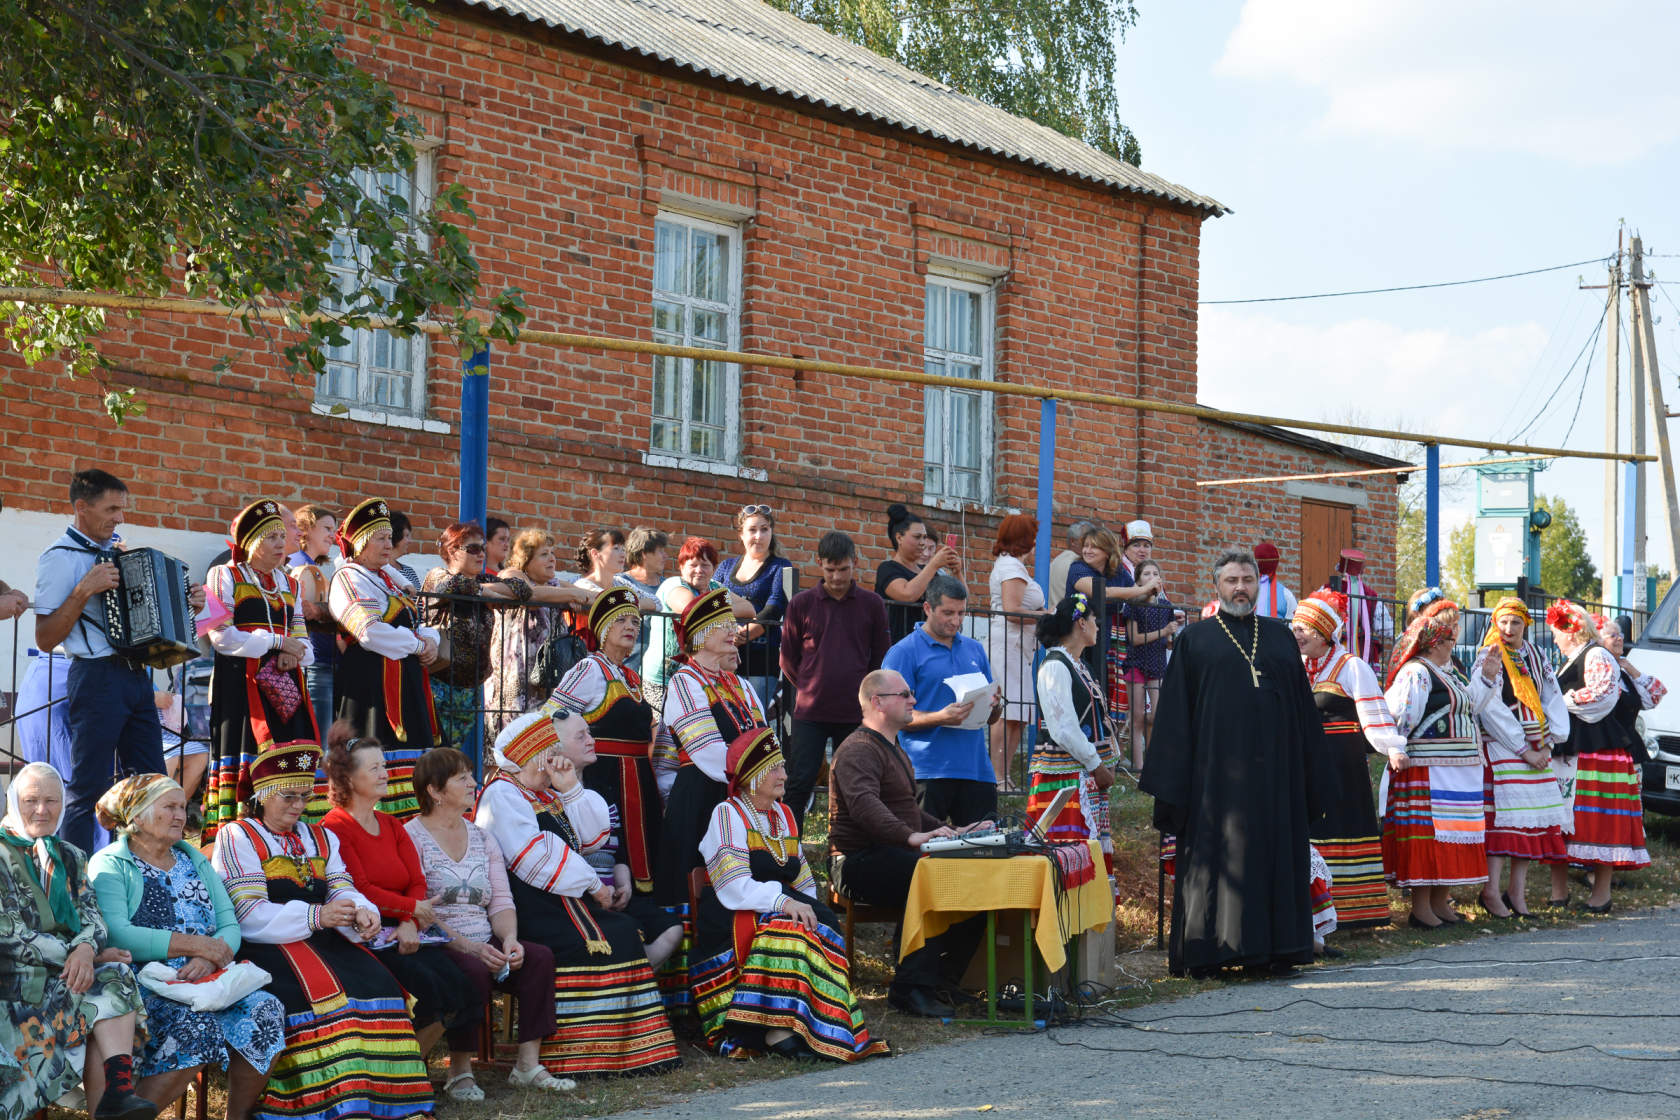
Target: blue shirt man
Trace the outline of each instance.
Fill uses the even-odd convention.
[[[95,800],[111,786],[118,766],[124,774],[165,772],[161,729],[148,667],[116,655],[104,631],[103,596],[120,582],[113,558],[128,499],[126,484],[101,469],[78,471],[71,479],[70,494],[75,513],[74,524],[37,561],[35,645],[44,651],[57,649],[71,657],[66,690],[65,723],[71,742],[71,772],[66,777],[66,805],[58,835],[87,852],[93,849]],[[194,609],[202,607],[202,588],[193,589]]]
[[[882,667],[900,673],[913,693],[914,712],[909,726],[899,734],[900,743],[914,767],[923,810],[958,827],[996,815],[996,777],[991,764],[985,729],[966,730],[958,726],[969,716],[972,704],[957,704],[947,679],[972,672],[993,679],[984,645],[960,633],[967,601],[966,587],[956,578],[943,574],[930,581],[924,596],[924,621],[887,651]],[[1001,696],[995,693],[990,718],[995,720],[1002,711]]]

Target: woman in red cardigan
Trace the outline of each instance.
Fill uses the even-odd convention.
[[[376,809],[388,786],[383,746],[376,738],[356,737],[348,720],[339,720],[328,731],[324,763],[333,808],[321,822],[339,838],[344,861],[357,890],[380,909],[383,928],[369,947],[414,1000],[413,1017],[422,1057],[427,1055],[448,1027],[482,1020],[485,1002],[445,950],[451,935],[438,927],[416,848],[399,820]]]

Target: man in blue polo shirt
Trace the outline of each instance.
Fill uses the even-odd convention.
[[[947,680],[956,675],[978,673],[993,679],[984,645],[960,633],[966,610],[967,590],[959,579],[942,573],[929,582],[924,595],[924,621],[888,651],[881,667],[900,673],[914,694],[914,709],[909,726],[900,733],[900,742],[914,768],[923,810],[958,827],[995,816],[997,805],[996,777],[991,765],[986,729],[963,730],[959,725],[970,715],[973,704],[958,704]],[[1001,693],[994,693],[989,723],[1002,714]]]
[[[116,765],[126,774],[165,772],[161,731],[150,672],[145,665],[117,655],[106,637],[102,597],[120,582],[113,554],[121,545],[117,532],[127,507],[128,493],[125,483],[103,470],[91,469],[74,473],[69,487],[75,522],[41,556],[36,570],[36,646],[43,651],[57,650],[70,657],[64,720],[71,739],[71,773],[66,776],[67,797],[59,836],[85,851],[91,850],[94,833],[94,804],[112,784]],[[203,608],[203,589],[193,587],[194,610]]]

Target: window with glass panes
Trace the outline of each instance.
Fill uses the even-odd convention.
[[[424,371],[426,350],[424,336],[401,337],[385,330],[365,329],[349,332],[345,345],[325,349],[326,367],[316,378],[316,403],[364,408],[384,413],[424,418],[426,405]],[[412,173],[375,173],[359,169],[354,174],[356,183],[367,196],[379,199],[393,193],[406,199],[411,214],[428,204],[430,156],[422,152]],[[365,261],[362,249],[350,235],[342,233],[332,241],[332,270],[339,279],[341,292],[356,288],[359,263]],[[376,282],[376,286],[388,297],[394,288],[389,282]]]
[[[653,306],[653,330],[655,342],[722,350],[738,348],[740,303],[740,240],[738,228],[673,214],[662,214],[656,219]],[[739,367],[728,362],[654,355],[650,448],[653,452],[726,463],[735,462],[738,443],[736,402],[739,390]]]
[[[931,387],[925,389],[924,486],[927,499],[943,498],[987,502],[991,494],[992,394],[978,390]],[[925,290],[924,369],[930,374],[973,381],[977,384],[993,380],[992,360],[993,294],[989,287],[948,277],[929,276]]]

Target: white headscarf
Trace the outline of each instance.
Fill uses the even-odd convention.
[[[36,761],[22,767],[8,784],[6,792],[6,813],[0,824],[20,837],[27,835],[24,826],[18,801],[19,795],[18,790],[24,779],[32,777],[39,780],[49,778],[58,784],[60,795],[60,806],[59,819],[53,823],[53,832],[61,824],[64,808],[63,802],[68,790],[62,776],[55,768],[46,762]]]

